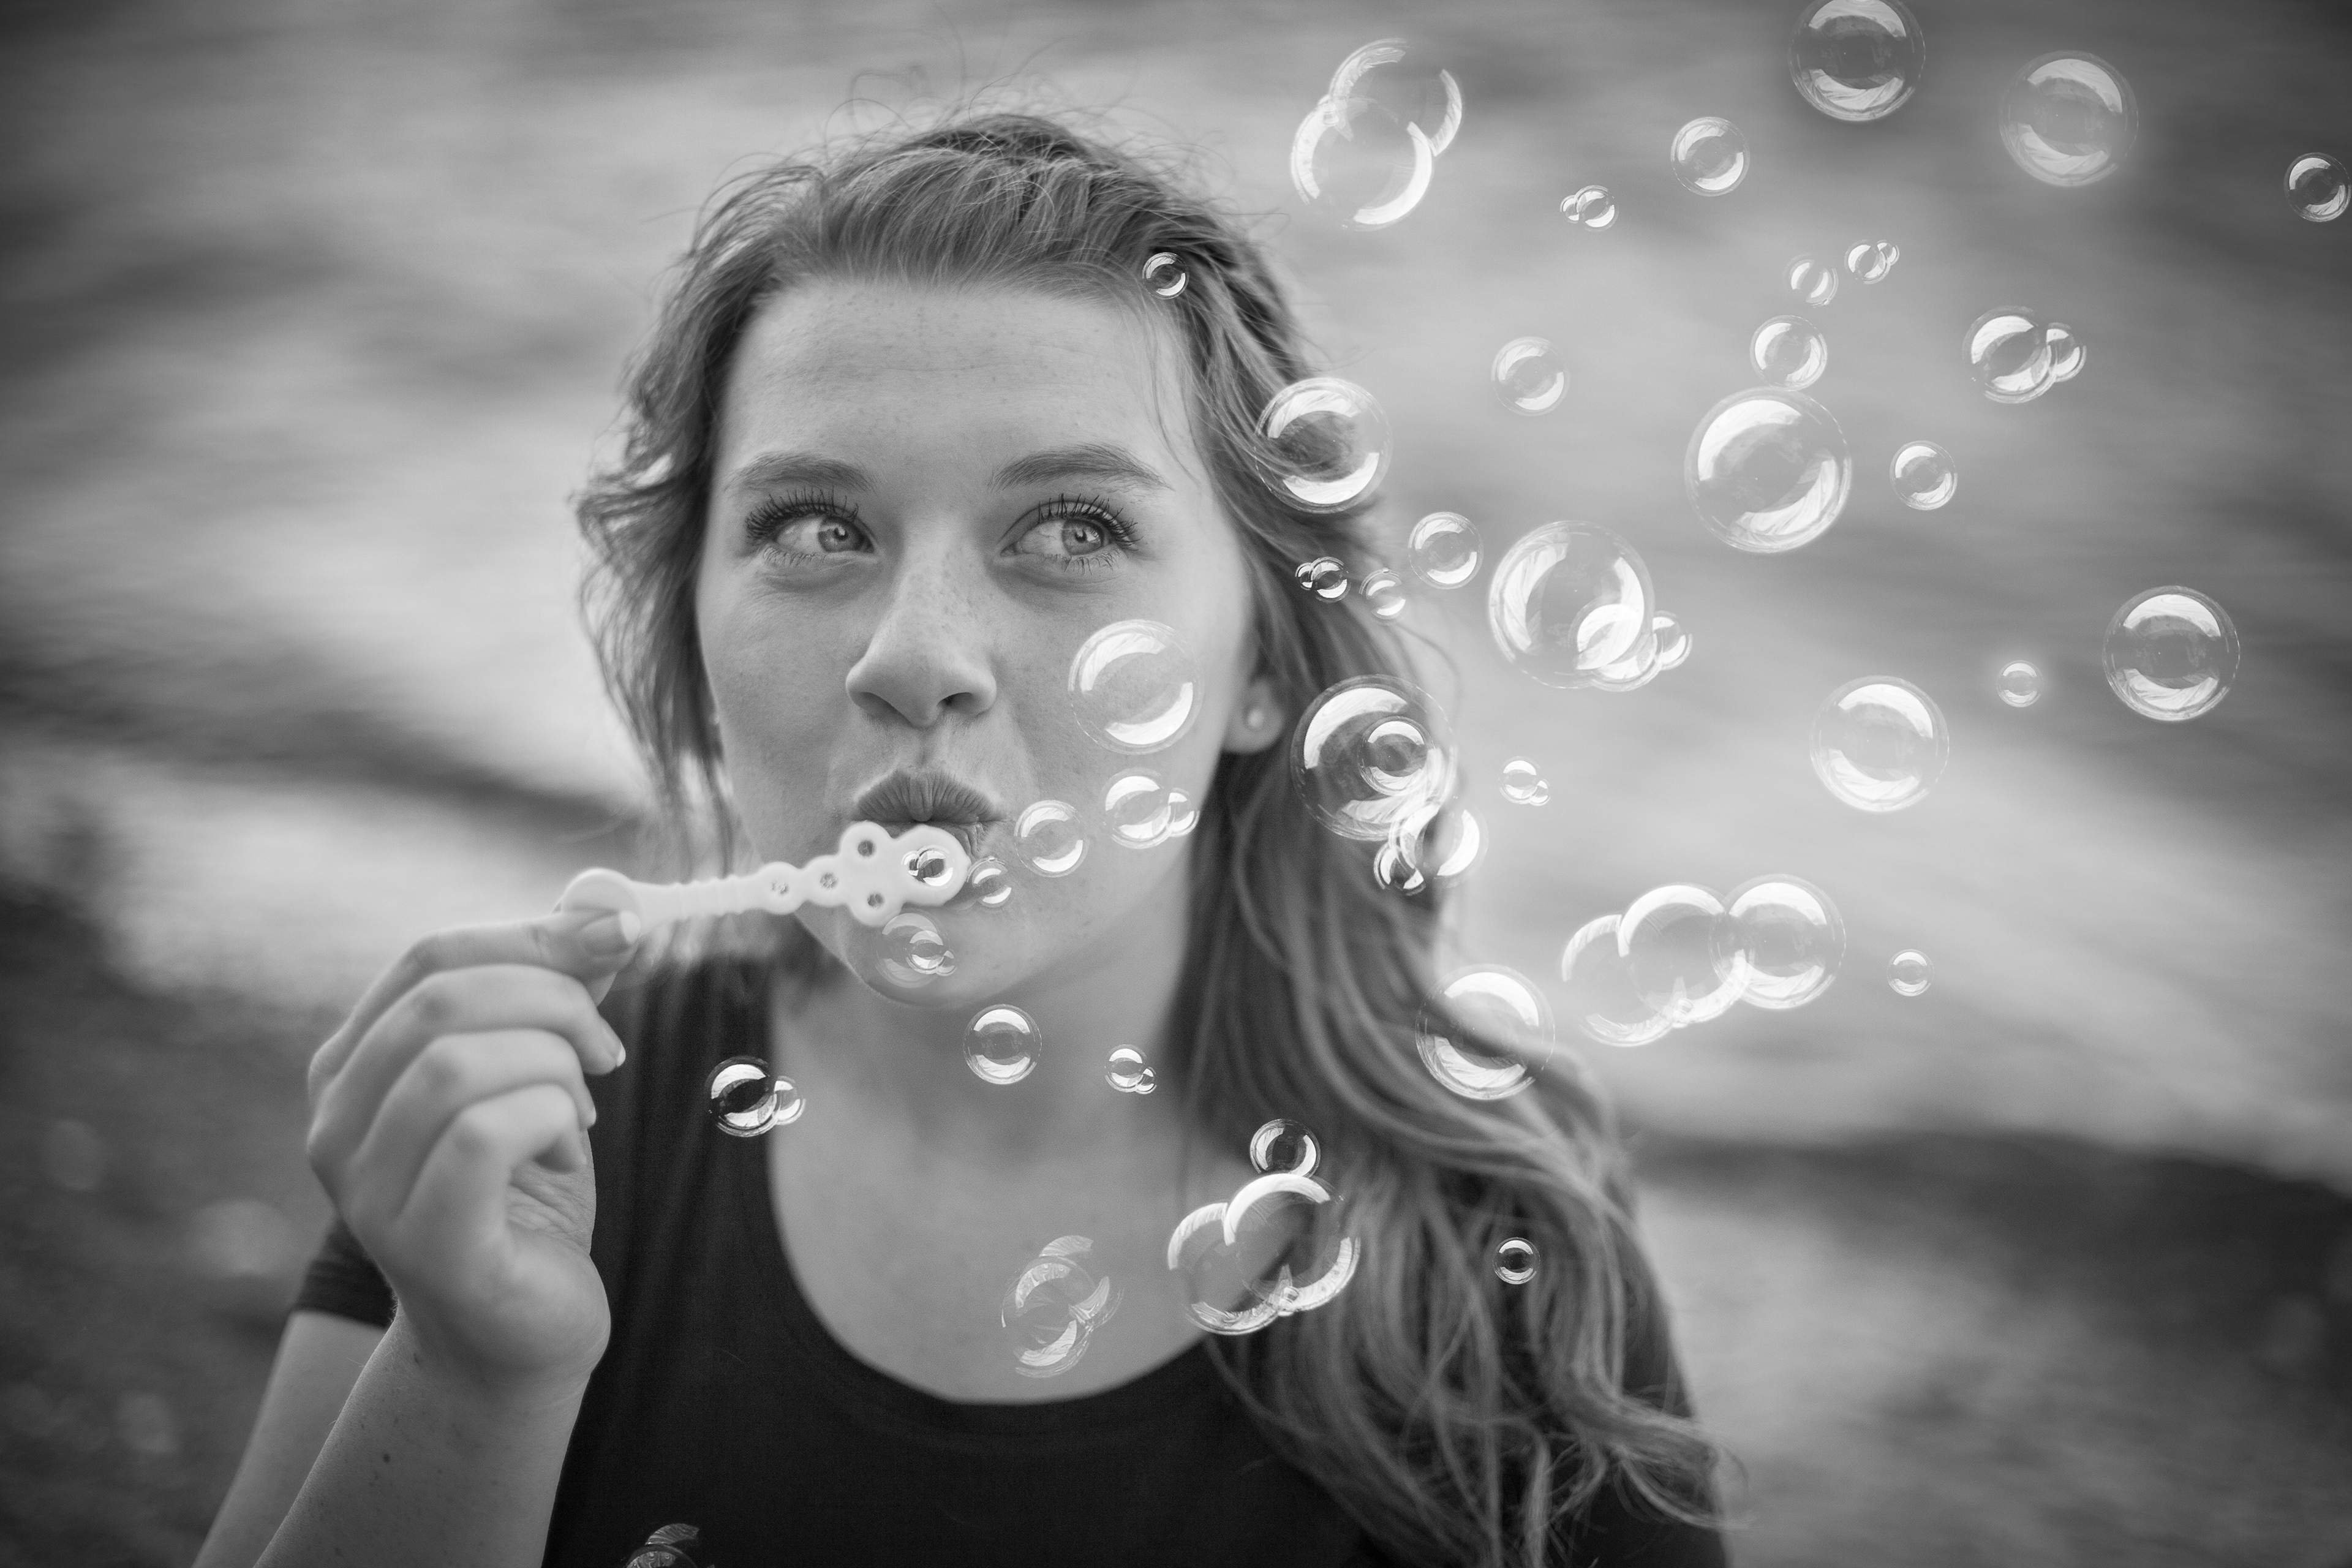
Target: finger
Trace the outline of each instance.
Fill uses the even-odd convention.
[[[479,1278],[482,1270],[495,1266],[508,1247],[507,1192],[515,1168],[528,1159],[570,1142],[579,1134],[572,1099],[556,1085],[534,1084],[470,1104],[453,1118],[425,1160],[393,1224],[400,1247],[411,1257],[433,1258],[438,1268]]]
[[[468,1106],[537,1082],[562,1088],[572,1098],[579,1125],[591,1126],[596,1116],[574,1047],[565,1039],[541,1030],[516,1029],[443,1036],[419,1053],[386,1095],[349,1163],[355,1180],[380,1193],[405,1193],[414,1185],[424,1162],[456,1116]]]
[[[357,1148],[377,1119],[383,1099],[418,1055],[442,1036],[530,1028],[560,1036],[571,1042],[585,1069],[602,1074],[618,1064],[624,1053],[619,1039],[597,1012],[579,980],[545,969],[521,965],[492,965],[432,973],[394,1002],[360,1042],[333,1078],[312,1090],[311,1163],[333,1193],[337,1190],[328,1172]]]
[[[419,939],[373,984],[341,1027],[319,1048],[310,1068],[313,1090],[336,1074],[381,1016],[428,977],[454,971],[490,965],[523,964],[551,970],[586,983],[609,983],[633,954],[643,926],[632,912],[583,910],[550,915],[528,921],[447,929]]]

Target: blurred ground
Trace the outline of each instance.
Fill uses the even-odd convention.
[[[1930,67],[1918,100],[1875,127],[1837,126],[1801,105],[1780,62],[1792,5],[1716,4],[1193,8],[558,4],[345,8],[313,0],[13,7],[0,55],[0,1562],[185,1562],[241,1446],[287,1289],[324,1213],[300,1157],[302,1060],[363,979],[418,930],[540,907],[574,868],[617,859],[636,791],[571,619],[575,556],[565,512],[658,273],[712,182],[753,154],[806,143],[853,91],[888,108],[1024,68],[1179,141],[1274,235],[1333,362],[1381,395],[1397,429],[1392,520],[1450,506],[1502,542],[1550,517],[1589,517],[1631,537],[1697,642],[1691,664],[1629,697],[1543,691],[1496,666],[1472,595],[1411,612],[1456,664],[1446,695],[1482,791],[1514,753],[1545,767],[1551,805],[1486,812],[1497,844],[1470,890],[1462,952],[1547,980],[1565,934],[1652,884],[1794,871],[1830,889],[1850,925],[1846,974],[1799,1014],[1738,1016],[1598,1063],[1644,1133],[1648,1213],[1706,1410],[1750,1466],[1746,1563],[2343,1564],[2352,1552],[2352,1096],[2344,996],[2352,590],[2352,223],[2302,225],[2277,195],[2286,159],[2313,146],[2352,156],[2352,24],[2320,5],[1922,4]],[[1815,391],[1853,441],[1857,498],[1830,535],[1786,558],[1735,556],[1690,518],[1675,466],[1697,415],[1738,386],[1782,260],[1871,237],[1903,244],[1895,274],[1820,310],[1832,363]],[[1456,66],[1469,114],[1422,212],[1383,235],[1340,235],[1283,215],[1288,133],[1348,47],[1415,28]],[[2000,153],[1987,107],[2015,64],[2063,47],[2114,60],[2138,92],[2144,137],[2125,178],[2076,193],[2035,186]],[[1838,806],[1810,777],[1801,737],[1822,694],[1865,672],[1916,680],[1952,721],[1954,763],[1928,803],[1886,820]],[[2240,686],[2194,725],[2140,721],[2104,690],[2097,637],[2126,595],[2179,581],[2220,599],[2245,642]],[[2087,374],[2020,409],[1985,404],[1957,375],[1959,331],[1994,303],[2044,306],[2088,335]],[[1734,118],[1756,153],[1742,190],[1709,203],[1673,185],[1659,150],[1696,113]],[[1495,345],[1530,331],[1560,344],[1576,381],[1559,412],[1519,420],[1483,384]],[[1885,489],[1885,456],[1916,435],[1956,454],[1962,489],[1944,512],[1907,514]],[[1606,236],[1564,228],[1559,195],[1598,180],[1624,214]],[[1877,977],[1896,947],[1930,952],[1937,989],[1906,1003]],[[2023,656],[2049,678],[2034,709],[2000,707],[1991,673]]]

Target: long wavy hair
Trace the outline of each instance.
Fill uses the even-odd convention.
[[[1433,994],[1437,900],[1383,889],[1362,847],[1318,829],[1288,780],[1285,748],[1223,757],[1199,823],[1187,973],[1169,1034],[1192,1132],[1235,1148],[1276,1115],[1303,1122],[1324,1145],[1323,1173],[1348,1197],[1360,1251],[1354,1280],[1328,1304],[1244,1337],[1213,1339],[1212,1359],[1275,1447],[1328,1489],[1387,1550],[1408,1560],[1499,1567],[1551,1561],[1575,1515],[1612,1481],[1674,1517],[1712,1525],[1715,1448],[1672,1385],[1628,1388],[1629,1367],[1669,1367],[1664,1300],[1634,1230],[1624,1156],[1605,1096],[1570,1058],[1513,1098],[1476,1102],[1448,1091],[1421,1063],[1415,1028]],[[1371,562],[1364,516],[1299,509],[1260,479],[1271,458],[1257,416],[1278,388],[1312,374],[1292,310],[1244,224],[1163,156],[1128,150],[1055,117],[968,110],[756,169],[722,190],[706,212],[628,382],[624,454],[592,479],[576,509],[594,561],[583,596],[608,687],[634,732],[673,820],[727,816],[723,759],[696,631],[694,587],[730,355],[764,302],[813,277],[994,285],[1107,302],[1162,321],[1184,352],[1195,436],[1250,561],[1261,667],[1292,716],[1340,679],[1409,668],[1393,629],[1349,601],[1328,605],[1294,585],[1294,563],[1330,554],[1359,573]],[[1534,1242],[1542,1266],[1524,1285],[1497,1280],[1496,1247],[1515,1235]],[[1172,299],[1149,290],[1146,260],[1165,251],[1188,277]]]

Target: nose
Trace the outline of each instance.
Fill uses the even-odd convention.
[[[993,705],[996,687],[982,611],[975,595],[971,574],[958,571],[952,551],[931,551],[900,560],[866,648],[847,672],[845,684],[853,704],[875,718],[898,721],[921,731],[930,729],[950,716],[975,717]]]

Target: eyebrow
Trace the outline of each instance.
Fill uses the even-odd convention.
[[[843,491],[867,489],[872,482],[866,472],[856,465],[804,453],[769,452],[744,463],[731,477],[728,485],[732,490],[801,488]]]
[[[1104,443],[1087,443],[1042,450],[1011,460],[998,469],[992,480],[1001,489],[1032,487],[1076,478],[1135,489],[1167,489],[1162,477],[1119,445]],[[729,486],[735,490],[800,488],[846,491],[868,489],[873,482],[866,471],[856,465],[807,453],[770,451],[746,462],[730,478]]]

